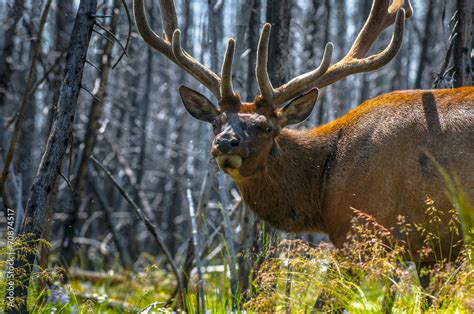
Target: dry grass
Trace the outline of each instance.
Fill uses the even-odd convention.
[[[300,240],[290,241],[283,241],[279,244],[277,258],[267,258],[260,268],[254,284],[254,293],[245,306],[248,310],[270,312],[307,312],[317,310],[332,312],[346,310],[352,313],[389,312],[418,313],[427,311],[433,313],[474,313],[474,270],[470,255],[472,243],[465,243],[461,254],[455,262],[447,262],[442,258],[431,268],[421,268],[413,262],[406,262],[408,243],[395,238],[392,231],[378,224],[373,218],[362,212],[356,210],[353,228],[355,232],[351,234],[347,245],[341,251],[327,244],[315,246]],[[437,249],[437,235],[426,231],[422,226],[412,226],[406,223],[404,217],[399,217],[398,233],[407,235],[412,232],[419,232],[426,238],[425,245],[420,253],[430,254]],[[428,198],[426,211],[431,225],[441,224],[441,212],[437,210],[432,200]],[[449,221],[450,230],[454,233],[459,233],[459,222],[456,214]],[[420,283],[417,268],[423,276],[429,275],[429,284],[424,289]]]

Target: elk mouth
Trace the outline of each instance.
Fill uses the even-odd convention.
[[[243,162],[243,158],[241,156],[235,155],[219,155],[215,157],[218,164],[220,168],[227,172],[226,170],[230,170],[233,169],[235,170],[240,168]]]

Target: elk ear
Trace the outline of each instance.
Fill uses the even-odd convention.
[[[311,113],[315,105],[319,92],[317,88],[315,88],[310,91],[296,98],[286,105],[280,109],[278,114],[280,117],[280,126],[283,127],[289,125],[300,123],[307,119]]]
[[[180,86],[179,91],[181,98],[186,109],[194,118],[207,122],[211,123],[213,120],[219,113],[218,109],[214,106],[208,98],[198,92],[194,90],[184,86]]]

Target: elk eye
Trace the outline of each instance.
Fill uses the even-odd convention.
[[[213,120],[212,121],[212,128],[215,129],[217,128],[218,124],[216,119],[215,119]]]
[[[269,133],[271,133],[272,129],[270,126],[268,126],[264,128],[264,132]]]

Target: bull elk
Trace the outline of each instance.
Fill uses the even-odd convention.
[[[186,109],[193,117],[212,124],[214,135],[211,151],[221,169],[229,175],[239,188],[245,201],[261,218],[280,229],[290,232],[326,232],[336,247],[342,246],[351,227],[352,207],[369,214],[386,227],[395,227],[400,214],[409,222],[422,224],[430,229],[425,212],[427,195],[433,198],[438,209],[446,212],[453,207],[445,193],[445,184],[434,163],[432,157],[452,175],[458,177],[468,197],[474,198],[474,87],[468,87],[448,90],[427,90],[395,91],[367,101],[340,118],[323,126],[302,130],[289,129],[284,127],[302,122],[310,115],[318,96],[318,90],[352,74],[377,70],[394,58],[402,45],[405,20],[413,14],[409,0],[374,0],[369,16],[346,56],[336,63],[331,64],[333,44],[327,44],[319,67],[301,75],[276,88],[271,83],[267,69],[269,40],[271,25],[266,23],[262,29],[257,49],[256,76],[260,92],[253,102],[243,102],[232,87],[232,65],[235,43],[234,39],[228,40],[220,76],[199,62],[182,48],[173,0],[160,0],[164,32],[162,38],[152,30],[147,20],[143,0],[134,0],[134,14],[138,29],[145,42],[190,74],[209,90],[217,100],[217,106],[203,95],[182,85],[179,92]],[[368,56],[369,49],[384,30],[394,24],[391,41],[382,52]],[[438,231],[442,248],[439,252],[445,257],[457,255],[448,227]],[[408,240],[414,257],[423,244],[422,237],[413,232]],[[428,262],[433,256],[423,259]]]

